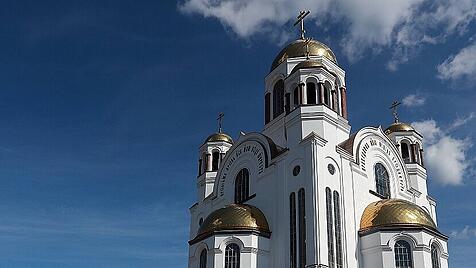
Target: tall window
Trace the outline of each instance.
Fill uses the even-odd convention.
[[[432,268],[440,268],[440,261],[439,252],[437,246],[434,244],[432,244],[431,247],[431,254],[432,264]]]
[[[206,268],[207,266],[207,251],[208,250],[204,249],[201,251],[200,258],[200,262],[199,267],[202,268]]]
[[[286,114],[289,114],[291,110],[291,101],[290,97],[291,99],[290,93],[286,93],[285,96],[285,108]]]
[[[238,245],[233,243],[226,246],[225,251],[225,268],[240,268],[240,249]]]
[[[265,124],[269,123],[270,121],[270,115],[271,111],[270,102],[270,98],[271,94],[269,93],[268,92],[265,96]]]
[[[331,88],[329,83],[327,81],[324,85],[324,104],[325,104],[330,107],[331,106],[330,103],[330,90]]]
[[[275,118],[284,112],[284,84],[283,80],[279,80],[274,86],[273,93],[273,118]]]
[[[203,174],[202,173],[202,159],[199,159],[198,174],[199,175]]]
[[[247,169],[244,169],[240,170],[236,177],[235,182],[235,203],[240,204],[247,200],[249,197],[249,172]]]
[[[299,98],[299,87],[296,87],[293,91],[293,98],[294,106],[295,108],[299,106],[300,103]]]
[[[410,163],[410,159],[409,148],[408,144],[404,142],[402,142],[401,145],[401,149],[402,157],[405,163]]]
[[[212,154],[212,171],[217,171],[219,167],[219,161],[220,155],[219,151],[214,151]]]
[[[298,193],[298,198],[299,208],[298,212],[299,222],[299,268],[303,268],[305,267],[306,259],[306,228],[305,207],[305,192],[303,188],[301,188]]]
[[[376,163],[375,168],[376,189],[376,190],[378,194],[386,198],[390,198],[390,184],[388,171],[386,169],[381,163]]]
[[[335,257],[334,253],[333,222],[332,201],[332,194],[330,188],[326,188],[326,207],[327,229],[327,233],[328,255],[328,262],[329,268],[335,268]]]
[[[295,194],[294,192],[290,194],[289,202],[290,206],[290,268],[297,268],[297,254],[296,223],[296,201]]]
[[[338,192],[334,190],[333,196],[334,194],[334,212],[335,230],[336,252],[336,267],[338,268],[342,268],[343,266],[343,262],[342,241],[342,232],[341,222],[340,203],[340,197]]]
[[[412,258],[411,247],[409,243],[403,240],[400,240],[395,243],[394,251],[395,255],[395,264],[396,268],[413,268],[413,263]]]
[[[307,89],[307,104],[315,104],[317,103],[316,92],[316,85],[314,83],[310,82],[308,82],[306,87]]]
[[[202,162],[202,173],[203,173],[207,171],[208,163],[208,159],[207,154],[203,153],[202,158],[203,159]]]

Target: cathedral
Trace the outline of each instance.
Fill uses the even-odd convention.
[[[221,130],[209,136],[199,148],[198,173],[196,184],[197,202],[190,207],[189,268],[300,268],[309,267],[352,268],[448,268],[447,236],[438,230],[435,199],[427,192],[427,172],[424,165],[422,136],[410,125],[400,121],[394,109],[395,122],[387,127],[365,127],[352,133],[347,111],[347,91],[352,89],[346,84],[345,71],[338,64],[337,58],[330,48],[321,42],[305,37],[301,15],[301,38],[289,44],[276,56],[265,79],[264,98],[264,127],[261,132],[241,133],[235,140]]]

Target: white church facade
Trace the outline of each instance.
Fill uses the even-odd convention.
[[[263,132],[241,133],[235,141],[221,130],[207,138],[200,148],[197,187],[197,202],[190,208],[191,218],[188,262],[190,268],[250,268],[287,267],[291,268],[318,267],[341,268],[448,268],[447,237],[438,230],[435,200],[427,193],[427,174],[424,165],[422,136],[411,126],[396,119],[388,128],[366,127],[352,133],[347,110],[345,72],[337,63],[334,53],[325,45],[318,41],[302,37],[286,46],[278,55],[265,79],[264,102],[265,123]]]

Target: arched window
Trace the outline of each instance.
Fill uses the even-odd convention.
[[[284,112],[284,82],[283,80],[279,80],[274,86],[273,93],[273,118],[275,118]]]
[[[331,106],[330,103],[330,96],[331,86],[327,81],[324,85],[324,104],[325,104],[330,107]]]
[[[290,194],[289,202],[290,206],[290,268],[297,268],[297,239],[296,234],[297,236],[296,227],[296,201],[295,194],[294,192]]]
[[[298,210],[299,224],[299,268],[304,268],[306,265],[306,227],[305,206],[305,191],[302,187],[298,192],[298,206],[299,206]]]
[[[202,173],[202,159],[199,159],[198,171],[198,175],[201,175]]]
[[[265,124],[269,123],[270,121],[271,108],[270,105],[270,98],[271,94],[270,93],[266,93],[265,98]]]
[[[285,96],[285,110],[286,114],[289,114],[291,110],[291,98],[290,93],[286,93]]]
[[[389,198],[390,196],[390,184],[388,171],[386,169],[381,163],[377,163],[375,166],[375,174],[376,186],[376,190],[378,194],[385,198]]]
[[[434,243],[431,246],[431,252],[432,268],[440,268],[440,258],[438,248]]]
[[[235,203],[240,204],[247,200],[249,197],[249,172],[247,169],[244,169],[240,170],[236,177],[235,182]]]
[[[332,193],[330,189],[331,188],[326,188],[326,208],[327,230],[327,234],[328,256],[328,264],[329,268],[335,268],[335,255],[334,251],[333,222],[332,201]]]
[[[213,151],[212,154],[212,171],[217,171],[219,167],[219,163],[220,153],[219,151]]]
[[[409,147],[407,143],[406,142],[402,142],[401,145],[401,149],[402,157],[405,163],[410,163],[410,158]]]
[[[336,257],[336,267],[338,268],[342,268],[343,266],[343,261],[342,240],[342,234],[340,206],[340,197],[338,192],[334,190],[333,194],[334,200],[334,225],[335,229]]]
[[[200,262],[199,267],[202,268],[206,268],[207,266],[207,251],[208,250],[204,249],[201,251],[200,258]]]
[[[413,264],[412,257],[411,247],[409,243],[403,240],[400,240],[395,243],[394,251],[395,257],[395,264],[396,268],[413,268]]]
[[[225,268],[240,268],[240,249],[238,245],[233,243],[226,246],[225,251]]]
[[[299,89],[297,86],[293,91],[293,98],[294,106],[295,108],[299,106],[300,104],[299,98],[300,100],[299,93]]]
[[[208,161],[208,159],[206,153],[203,153],[202,156],[202,170],[201,172],[202,174],[207,171]]]
[[[316,90],[316,86],[314,83],[310,82],[308,82],[306,86],[307,90],[307,104],[316,104],[317,102]]]

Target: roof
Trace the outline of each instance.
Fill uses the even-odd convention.
[[[405,227],[422,227],[437,231],[437,227],[429,214],[421,207],[411,202],[400,199],[385,199],[369,204],[365,209],[361,218],[360,225],[360,231],[368,231],[372,229],[377,229],[383,227],[390,227],[394,226]]]
[[[396,122],[392,124],[383,132],[388,135],[395,132],[402,132],[415,131],[415,129],[410,125],[406,123],[400,122]]]
[[[268,237],[271,234],[267,220],[263,213],[257,208],[251,205],[239,204],[231,204],[214,211],[205,219],[199,229],[195,238],[189,242],[191,244],[214,234],[222,232],[245,231],[250,231],[258,233]]]
[[[232,144],[233,144],[233,139],[228,135],[224,133],[215,133],[211,135],[205,140],[205,143],[210,142],[226,142]]]
[[[304,69],[308,69],[320,67],[324,67],[323,66],[320,62],[313,60],[307,60],[302,62],[301,62],[295,66],[292,70],[290,74],[292,74],[298,71],[299,70]]]
[[[309,56],[323,56],[337,64],[337,60],[334,54],[331,49],[324,44],[316,40],[310,40],[307,47],[305,39],[299,39],[289,44],[277,55],[272,64],[270,72],[276,68],[276,67],[289,58],[303,57],[307,56],[307,52],[309,51]]]

